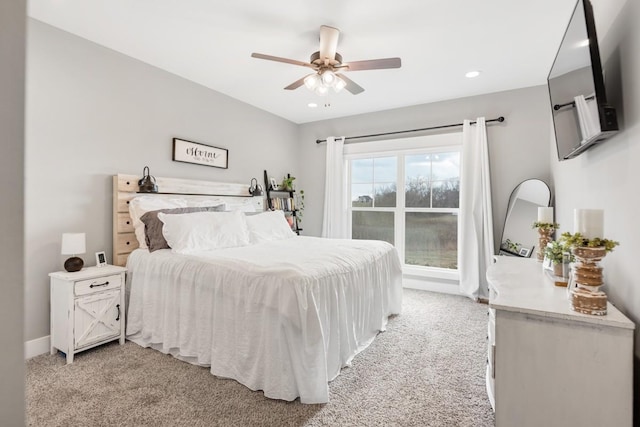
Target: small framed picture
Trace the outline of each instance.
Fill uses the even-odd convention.
[[[106,256],[104,251],[100,251],[102,252],[97,252],[95,253],[96,259],[96,266],[98,267],[102,267],[107,265]]]
[[[275,179],[276,178],[271,177],[269,180],[270,182],[271,189],[276,190],[278,189],[278,185]]]
[[[523,257],[528,257],[530,252],[530,249],[523,247],[519,249],[519,255]]]

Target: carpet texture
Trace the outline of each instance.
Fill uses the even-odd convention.
[[[114,342],[77,354],[73,364],[66,366],[63,354],[38,356],[26,362],[27,423],[32,426],[368,426],[494,426],[494,417],[485,390],[487,307],[462,297],[405,289],[402,315],[391,317],[386,332],[380,334],[330,385],[330,403],[321,405],[310,405],[266,399],[261,392],[254,392],[232,380],[216,378],[206,368],[195,366],[127,341],[123,347]]]

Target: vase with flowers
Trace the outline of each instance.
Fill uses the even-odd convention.
[[[557,278],[561,278],[565,280],[556,280],[555,283],[559,286],[566,286],[567,282],[566,279],[568,275],[568,264],[574,260],[573,256],[570,252],[571,249],[567,245],[560,241],[551,241],[545,246],[544,251],[545,267],[548,265],[553,271],[553,275]]]

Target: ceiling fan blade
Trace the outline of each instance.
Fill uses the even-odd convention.
[[[382,59],[368,60],[349,62],[343,65],[350,71],[368,70],[379,69],[384,69],[401,68],[401,58],[384,58]]]
[[[365,88],[363,88],[350,79],[348,78],[343,74],[336,74],[336,76],[343,80],[346,84],[345,89],[351,93],[355,95],[356,95],[363,92]]]
[[[261,59],[279,62],[296,65],[307,67],[315,69],[318,68],[314,65],[309,63],[290,59],[257,53],[252,53],[250,57]]]
[[[320,58],[324,63],[325,58],[328,58],[330,62],[334,60],[337,48],[338,40],[340,32],[338,29],[323,25],[320,28]]]
[[[308,75],[297,80],[284,88],[286,90],[294,90],[298,88],[303,85],[304,85],[304,81],[305,79]]]

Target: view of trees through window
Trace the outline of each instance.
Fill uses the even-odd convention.
[[[457,269],[457,219],[460,187],[459,176],[460,152],[410,154],[388,157],[356,159],[350,161],[352,238],[383,240],[393,244],[399,241],[404,242],[403,248],[398,249],[404,256],[405,264]],[[402,197],[398,197],[398,182],[401,186]],[[395,236],[396,231],[402,234],[402,240]],[[399,171],[404,171],[401,177]]]

